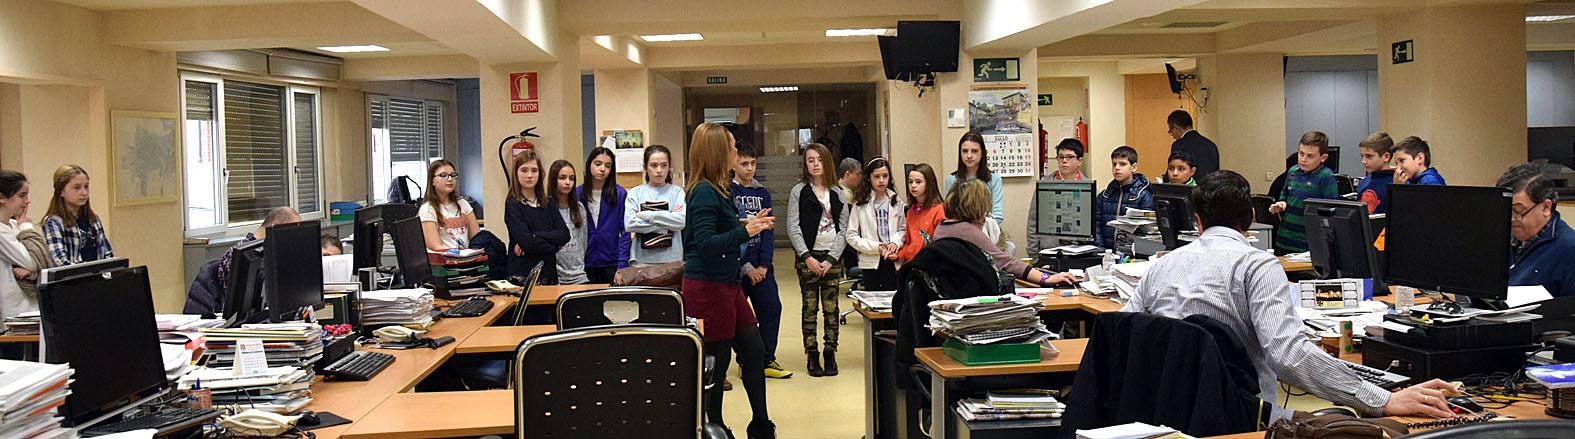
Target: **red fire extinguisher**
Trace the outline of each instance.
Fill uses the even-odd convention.
[[[1078,121],[1075,125],[1074,135],[1087,149],[1090,146],[1088,138],[1088,127],[1086,122],[1080,117]]]

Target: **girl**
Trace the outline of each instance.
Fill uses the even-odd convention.
[[[588,214],[586,221],[585,269],[589,282],[601,284],[611,283],[617,269],[627,267],[630,259],[630,238],[625,231],[624,208],[627,192],[611,178],[616,172],[613,151],[604,147],[596,147],[590,153],[585,165],[584,184],[577,189],[576,194]]]
[[[684,189],[670,183],[670,151],[664,145],[651,145],[644,152],[645,183],[630,190],[624,203],[624,214],[625,228],[635,234],[635,242],[630,251],[632,259],[631,264],[639,266],[660,264],[678,261],[683,257],[683,237],[679,234],[685,227],[685,203]]]
[[[949,193],[954,184],[961,180],[976,179],[986,183],[989,190],[992,206],[988,216],[998,225],[1004,222],[1004,197],[1003,185],[1001,177],[991,172],[988,163],[988,154],[984,146],[984,140],[981,135],[973,131],[969,131],[960,137],[958,151],[958,169],[947,176],[945,181],[944,192]]]
[[[438,159],[429,164],[427,172],[428,185],[424,195],[424,201],[418,209],[418,214],[423,230],[424,240],[428,250],[440,252],[450,249],[462,249],[469,248],[471,239],[478,233],[479,227],[471,205],[465,200],[458,197],[455,191],[458,175],[453,164],[446,160]]]
[[[936,176],[932,167],[927,164],[918,164],[907,174],[907,205],[903,243],[897,254],[897,266],[912,260],[917,254],[930,240],[940,222],[946,219]]]
[[[505,223],[510,236],[508,271],[511,276],[526,276],[538,263],[543,265],[536,283],[542,285],[556,285],[558,279],[556,255],[569,240],[569,232],[557,210],[548,205],[541,172],[541,162],[534,149],[526,149],[516,155],[512,165],[510,192],[505,204]]]
[[[1397,182],[1402,181],[1406,184],[1445,185],[1445,181],[1436,168],[1431,167],[1431,154],[1429,144],[1416,136],[1410,136],[1403,139],[1395,146],[1394,155],[1397,170],[1395,178]]]
[[[896,289],[896,273],[894,265],[898,250],[903,245],[904,223],[903,203],[896,199],[896,193],[890,189],[891,172],[887,159],[876,157],[868,162],[863,169],[864,180],[854,195],[853,206],[846,233],[848,244],[858,252],[858,266],[863,272],[862,287],[869,290],[889,291]]]
[[[807,370],[812,377],[837,375],[838,371],[835,356],[838,339],[838,283],[843,271],[836,258],[842,254],[847,244],[842,232],[847,228],[847,217],[844,211],[845,202],[835,189],[837,181],[822,161],[831,156],[827,147],[817,143],[810,143],[804,149],[801,181],[790,190],[788,223],[790,240],[795,252],[802,300],[802,330],[807,359]],[[824,335],[824,370],[816,341],[816,308],[820,311]]]
[[[53,174],[54,194],[44,221],[44,236],[49,244],[53,266],[61,266],[113,257],[113,251],[100,219],[93,211],[89,202],[89,176],[81,166],[67,164],[60,167]]]
[[[706,354],[717,358],[713,382],[725,381],[731,351],[736,350],[739,354],[743,382],[754,415],[746,431],[749,438],[774,438],[774,426],[767,413],[764,377],[764,348],[756,318],[739,284],[742,246],[754,236],[773,227],[774,218],[769,216],[769,207],[741,220],[730,197],[729,171],[737,160],[735,139],[723,126],[703,122],[693,133],[690,148],[690,167],[695,177],[689,184],[687,205],[693,209],[687,217],[689,225],[681,231],[689,245],[684,251],[684,272],[681,291],[684,298],[686,315],[704,320],[708,326],[704,334]],[[723,424],[722,386],[714,386],[705,400],[707,416],[711,422]]]
[[[945,203],[946,219],[937,227],[934,235],[936,239],[954,237],[970,242],[986,253],[990,255],[997,269],[1010,273],[1017,278],[1043,286],[1048,286],[1072,282],[1076,280],[1070,273],[1052,273],[1039,270],[1003,251],[986,236],[982,228],[990,205],[990,193],[983,183],[976,181],[964,181],[952,190]]]
[[[571,163],[565,160],[557,160],[551,165],[549,175],[554,177],[553,195],[550,199],[569,231],[570,239],[557,255],[557,268],[559,284],[583,284],[588,282],[584,261],[587,239],[587,225],[589,215],[577,199],[575,194],[576,182],[575,171]]]
[[[23,279],[34,278],[39,268],[32,256],[18,239],[18,233],[34,229],[25,214],[29,204],[29,185],[24,175],[14,171],[0,170],[0,218],[4,219],[0,224],[0,264],[7,268],[7,273],[0,275],[0,314],[7,318],[13,317],[19,314],[38,310],[38,301],[36,291],[32,295],[24,294],[18,280]]]

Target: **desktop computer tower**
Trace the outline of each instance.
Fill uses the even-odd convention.
[[[1512,372],[1525,367],[1528,352],[1538,349],[1537,345],[1528,343],[1505,346],[1479,347],[1459,349],[1442,349],[1403,344],[1390,340],[1385,337],[1369,337],[1362,343],[1363,365],[1410,377],[1417,381],[1435,378],[1450,380],[1481,373]]]

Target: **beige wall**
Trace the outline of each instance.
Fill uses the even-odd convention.
[[[1085,168],[1092,172],[1086,175],[1104,185],[1111,179],[1110,154],[1116,148],[1126,144],[1125,80],[1116,61],[1089,61],[1079,62],[1058,61],[1039,63],[1039,78],[1087,78],[1089,146],[1085,158]]]
[[[525,128],[536,127],[535,133],[543,137],[532,140],[545,164],[568,156],[577,161],[582,156],[580,91],[581,83],[578,52],[562,46],[556,51],[558,62],[491,65],[481,65],[479,89],[480,115],[483,139],[502,139]],[[517,114],[510,113],[509,72],[538,71],[538,87],[541,105],[540,112]],[[486,194],[497,194],[499,200],[508,190],[508,180],[499,166],[483,166],[483,189]],[[495,223],[486,228],[507,242],[508,230]],[[565,36],[553,40],[565,45],[576,46],[576,39]]]
[[[1089,102],[1088,95],[1088,82],[1086,78],[1061,77],[1056,78],[1040,77],[1039,82],[1039,94],[1052,94],[1052,105],[1043,105],[1037,106],[1038,113],[1041,117],[1060,116],[1078,117],[1087,119]]]
[[[1255,193],[1266,192],[1269,184],[1284,168],[1285,103],[1282,55],[1277,53],[1225,54],[1200,58],[1198,62],[1199,79],[1212,93],[1206,107],[1194,118],[1199,132],[1215,141],[1219,149],[1222,169],[1233,170],[1241,174],[1250,182]]]

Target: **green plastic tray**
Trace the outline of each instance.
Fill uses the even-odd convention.
[[[1035,363],[1040,361],[1040,346],[1035,343],[1009,343],[978,345],[970,345],[948,337],[944,342],[942,348],[947,355],[960,363],[970,366],[1009,364]]]

